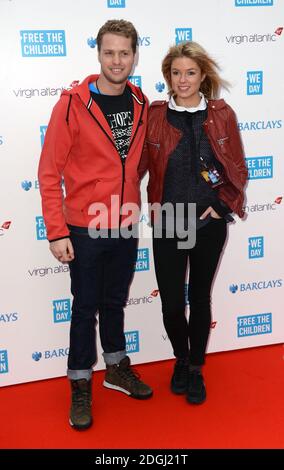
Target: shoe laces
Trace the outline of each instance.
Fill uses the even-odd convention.
[[[140,382],[140,375],[137,370],[134,369],[129,366],[128,366],[125,368],[118,366],[117,371],[120,377],[130,383],[135,383]]]
[[[77,386],[74,390],[73,388],[73,401],[79,409],[83,410],[91,405],[91,395],[89,391],[90,390],[82,390],[78,387]]]

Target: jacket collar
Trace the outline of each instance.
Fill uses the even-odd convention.
[[[199,104],[195,107],[186,107],[177,105],[175,100],[173,96],[170,97],[169,101],[169,105],[168,105],[170,109],[180,112],[184,112],[185,111],[190,113],[194,113],[197,111],[205,110],[207,107],[207,101],[202,93],[199,93],[201,99]]]
[[[90,95],[89,84],[96,81],[99,77],[99,74],[95,74],[87,76],[79,85],[75,80],[74,85],[71,89],[63,90],[62,94],[71,94],[73,95],[78,94],[81,99],[86,107],[89,103]],[[145,98],[140,88],[135,86],[128,80],[126,84],[131,90],[132,95],[136,102],[142,106],[145,101]]]

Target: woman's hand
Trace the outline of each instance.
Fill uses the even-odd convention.
[[[200,220],[204,220],[209,214],[212,218],[218,219],[220,219],[223,217],[220,217],[218,213],[210,206],[209,206],[200,217]]]

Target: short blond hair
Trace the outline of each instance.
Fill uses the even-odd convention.
[[[203,47],[196,42],[188,41],[171,47],[162,62],[162,72],[168,87],[168,91],[170,96],[174,94],[172,89],[171,80],[171,68],[173,60],[177,58],[186,57],[195,61],[201,70],[201,74],[206,74],[205,79],[201,82],[200,90],[207,99],[214,99],[218,98],[221,88],[229,89],[229,83],[221,78],[218,73],[219,67],[215,60],[210,57]]]
[[[127,38],[131,38],[131,47],[135,55],[138,42],[138,34],[134,26],[131,22],[122,19],[120,20],[115,19],[113,20],[108,20],[99,30],[97,36],[97,43],[98,51],[100,51],[102,42],[103,36],[108,33],[116,34]]]

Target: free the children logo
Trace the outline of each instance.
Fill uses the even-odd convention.
[[[260,313],[258,314],[242,316],[237,317],[237,336],[240,337],[252,336],[272,333],[272,313]]]
[[[36,216],[36,236],[37,240],[47,240],[46,229],[44,222],[43,216]]]
[[[273,178],[273,156],[257,156],[255,157],[248,157],[245,159],[248,171],[248,179],[251,180],[264,179]]]
[[[235,6],[238,7],[256,7],[273,6],[273,0],[235,0]]]
[[[22,57],[49,57],[66,56],[66,49],[65,30],[20,30]]]
[[[8,363],[8,351],[6,350],[0,350],[0,374],[7,373],[9,372]]]
[[[150,269],[149,254],[149,248],[139,248],[137,251],[137,258],[135,267],[135,271],[146,271]]]

